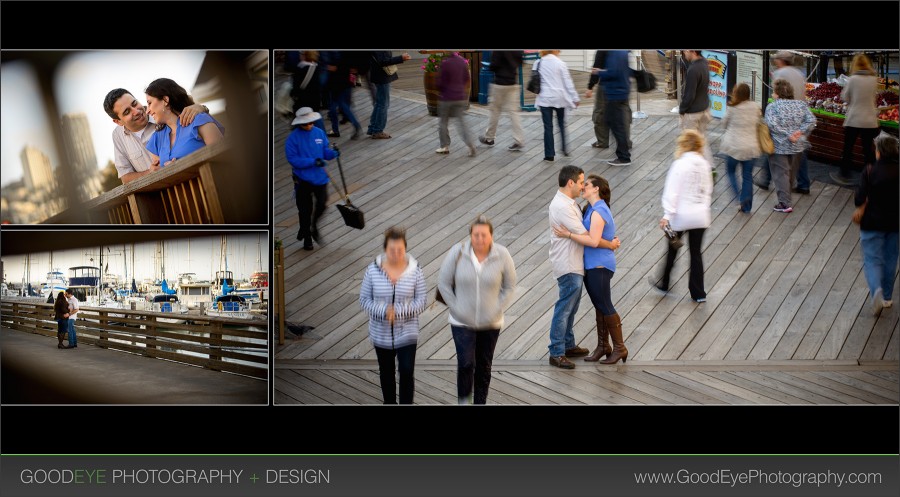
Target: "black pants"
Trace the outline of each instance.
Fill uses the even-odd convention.
[[[493,356],[500,330],[476,330],[465,327],[450,325],[453,336],[457,353],[458,367],[457,382],[459,399],[466,399],[474,391],[474,404],[486,404],[491,378],[491,372]]]
[[[868,128],[844,127],[845,137],[841,165],[841,175],[848,178],[850,175],[852,159],[852,151],[858,136],[861,137],[861,144],[864,154],[865,164],[874,164],[875,160],[874,149],[874,140],[879,132],[879,128]]]
[[[311,234],[312,230],[317,230],[317,224],[318,220],[325,211],[327,196],[327,185],[314,185],[299,178],[294,176],[295,191],[296,203],[299,214],[299,226],[298,238],[308,238]],[[313,196],[315,196],[315,202],[313,205]]]
[[[701,250],[702,240],[705,229],[697,229],[687,230],[690,255],[690,265],[689,286],[690,294],[693,299],[706,298],[706,293],[704,287],[704,271]],[[673,267],[677,254],[677,249],[674,248],[667,242],[668,251],[663,274],[660,286],[665,290],[669,290],[670,278],[670,274]],[[676,232],[680,239],[685,232]]]
[[[615,101],[607,100],[607,107],[605,117],[609,128],[617,143],[616,152],[617,159],[623,161],[630,162],[629,135],[628,125],[629,121],[626,117],[626,113],[629,109],[627,100]]]
[[[379,366],[380,380],[383,396],[384,404],[397,404],[395,373],[396,369],[399,369],[399,381],[400,387],[399,404],[412,404],[414,391],[414,369],[416,349],[416,343],[395,349],[375,348]],[[395,357],[399,367],[395,368]]]
[[[614,307],[611,300],[611,279],[615,273],[606,268],[588,268],[585,272],[584,284],[594,307],[604,315],[611,315],[617,312]]]

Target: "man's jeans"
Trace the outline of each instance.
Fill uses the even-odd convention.
[[[893,285],[894,277],[898,262],[898,232],[889,232],[860,230],[860,238],[863,255],[863,270],[872,296],[879,287],[883,292],[883,299],[892,300]]]
[[[73,347],[77,345],[77,340],[75,324],[75,319],[68,319],[68,335],[69,347]]]
[[[387,120],[388,110],[390,102],[390,83],[374,84],[375,90],[375,97],[373,105],[373,109],[368,129],[367,134],[371,135],[383,132],[386,126]]]
[[[551,324],[549,352],[552,357],[564,356],[566,350],[576,347],[573,329],[574,321],[580,302],[583,279],[583,274],[569,273],[558,278],[559,298],[555,306]]]

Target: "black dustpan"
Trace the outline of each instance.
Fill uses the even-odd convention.
[[[347,193],[347,189],[341,162],[338,155],[337,162],[341,179],[341,183],[343,187],[343,191],[339,190],[339,192],[342,196],[345,204],[338,203],[336,206],[340,213],[346,225],[356,229],[363,229],[365,226],[364,213],[353,205]],[[333,145],[334,151],[339,149]]]

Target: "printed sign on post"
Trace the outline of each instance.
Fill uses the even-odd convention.
[[[727,94],[727,73],[728,69],[727,60],[727,53],[723,52],[703,50],[700,54],[707,59],[709,70],[709,87],[708,91],[710,103],[710,109],[712,117],[717,118],[723,118],[725,114]]]
[[[762,106],[763,90],[763,57],[761,53],[741,51],[736,51],[736,83],[745,83],[751,88],[751,99]]]

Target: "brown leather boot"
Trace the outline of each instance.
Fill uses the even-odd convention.
[[[609,334],[612,337],[613,349],[612,353],[608,355],[606,360],[601,361],[601,364],[616,364],[621,359],[624,365],[628,356],[628,351],[625,346],[622,332],[620,316],[616,313],[608,316],[604,316],[605,324]]]
[[[58,348],[63,349],[65,349],[69,347],[63,343],[64,338],[64,334],[60,333],[57,333],[58,341]]]
[[[593,362],[597,361],[601,358],[608,355],[612,352],[612,348],[609,342],[609,334],[606,328],[603,314],[599,310],[595,310],[596,315],[596,319],[598,339],[598,346],[590,355],[584,358],[584,361]]]

